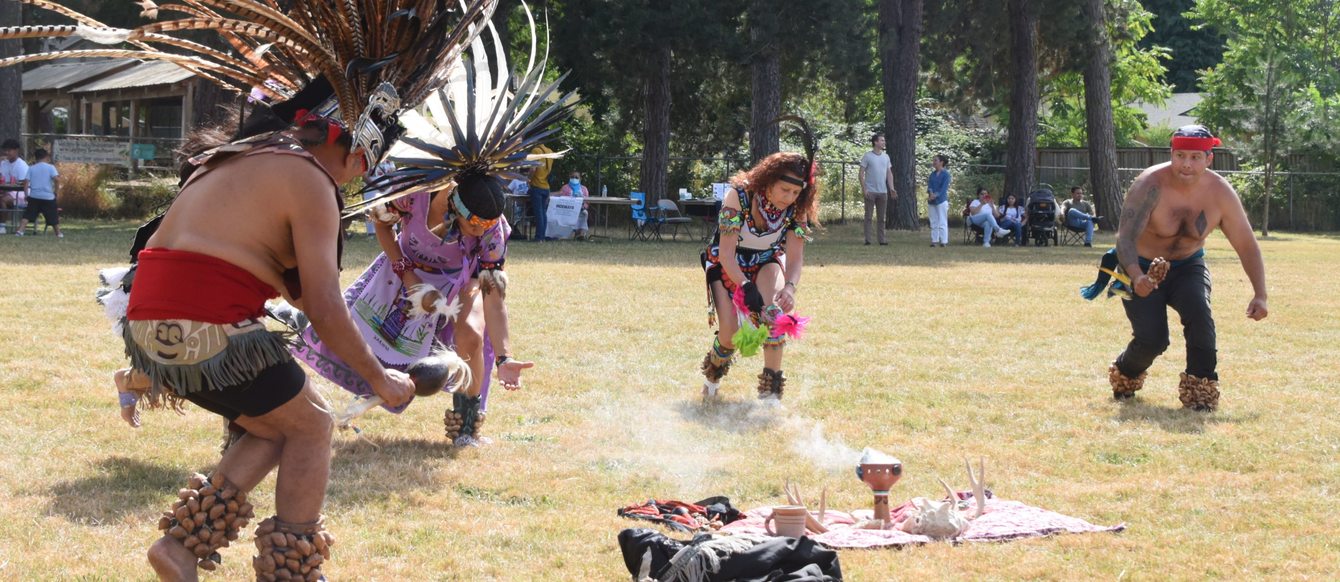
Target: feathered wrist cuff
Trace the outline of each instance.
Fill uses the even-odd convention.
[[[391,268],[394,274],[398,276],[402,275],[407,271],[413,269],[414,265],[413,261],[406,257],[401,256],[401,258],[391,262]]]
[[[493,292],[498,292],[499,296],[505,299],[508,285],[508,277],[506,272],[500,269],[482,269],[479,275],[480,287],[483,293],[487,295]]]

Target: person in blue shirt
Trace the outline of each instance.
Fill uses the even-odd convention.
[[[928,179],[928,212],[931,234],[931,246],[946,246],[948,242],[948,229],[947,220],[949,204],[948,193],[952,177],[947,169],[948,157],[942,154],[937,154],[932,160],[933,170]]]
[[[28,170],[28,203],[18,227],[17,236],[24,236],[28,222],[35,222],[39,214],[43,216],[46,224],[52,227],[57,238],[64,238],[60,229],[56,197],[59,173],[53,165],[47,162],[48,154],[47,150],[39,148],[34,151],[35,162]]]

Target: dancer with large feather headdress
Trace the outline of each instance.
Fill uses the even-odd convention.
[[[146,17],[163,19],[132,29],[109,28],[88,17],[45,0],[23,0],[71,17],[74,25],[0,28],[0,39],[78,36],[109,48],[38,53],[0,60],[0,66],[70,57],[114,57],[169,61],[240,91],[254,88],[275,102],[255,108],[229,143],[194,156],[184,169],[181,191],[169,210],[142,232],[123,333],[132,366],[152,380],[150,400],[190,401],[232,421],[248,432],[227,450],[211,476],[194,475],[158,525],[165,533],[149,551],[150,564],[162,579],[194,580],[197,568],[214,569],[226,547],[254,514],[245,494],[278,466],[274,516],[257,528],[258,555],[252,560],[258,579],[319,579],[333,539],[323,528],[321,513],[329,471],[330,417],[311,404],[321,401],[281,339],[261,323],[265,300],[283,294],[305,309],[324,341],[393,406],[407,401],[414,388],[405,374],[382,366],[361,338],[342,300],[338,283],[341,196],[338,187],[378,163],[403,132],[398,117],[439,89],[495,9],[497,0],[289,0],[282,6],[273,0],[187,0],[161,6],[142,0]],[[234,50],[229,54],[185,38],[194,31],[214,31]]]
[[[495,371],[502,386],[512,391],[521,387],[521,372],[533,363],[516,359],[510,342],[506,300],[508,281],[504,268],[510,228],[503,214],[505,199],[502,178],[518,178],[518,171],[541,162],[529,151],[553,133],[553,125],[570,114],[576,98],[570,94],[553,99],[558,83],[542,84],[543,63],[535,63],[534,41],[525,72],[514,78],[508,69],[503,48],[491,23],[473,43],[446,87],[429,98],[421,111],[407,111],[401,117],[409,132],[392,150],[390,158],[400,169],[369,184],[391,191],[350,208],[353,212],[365,207],[373,217],[382,252],[344,294],[358,328],[383,364],[400,369],[449,347],[471,367],[444,418],[446,437],[459,447],[488,443],[479,433],[483,421],[490,378]],[[374,396],[374,391],[342,358],[323,342],[318,330],[308,328],[293,353],[327,379],[360,396]],[[386,407],[395,414],[405,407]],[[399,235],[391,228],[398,222]]]
[[[716,338],[700,366],[705,378],[703,392],[704,401],[715,400],[721,379],[727,374],[738,348],[740,355],[749,356],[763,348],[764,364],[757,389],[759,399],[780,400],[785,381],[781,368],[783,350],[787,337],[798,337],[808,320],[793,313],[804,260],[804,249],[812,228],[818,225],[819,184],[815,142],[807,123],[797,116],[784,116],[777,121],[793,123],[800,131],[805,145],[805,153],[775,152],[734,177],[719,211],[717,232],[702,255],[709,298],[709,324],[719,323]]]

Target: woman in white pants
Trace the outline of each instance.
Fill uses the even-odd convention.
[[[928,179],[928,213],[931,235],[931,246],[946,246],[948,242],[948,234],[947,217],[949,204],[948,197],[948,191],[952,177],[950,173],[945,167],[948,161],[946,156],[938,153],[933,159],[933,170]]]

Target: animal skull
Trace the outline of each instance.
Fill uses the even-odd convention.
[[[945,539],[958,537],[968,529],[969,521],[958,513],[956,499],[945,501],[932,501],[923,497],[918,497],[913,500],[914,508],[906,519],[898,525],[900,530],[916,535],[923,535],[936,539]]]
[[[976,508],[969,517],[958,512],[958,497],[951,487],[942,480],[938,480],[949,494],[946,501],[934,501],[921,497],[913,499],[914,506],[905,519],[897,525],[898,529],[911,534],[928,536],[934,539],[952,539],[960,536],[968,530],[971,521],[985,512],[984,460],[979,459],[978,469],[975,475],[970,463],[965,458],[965,464],[976,504]]]

